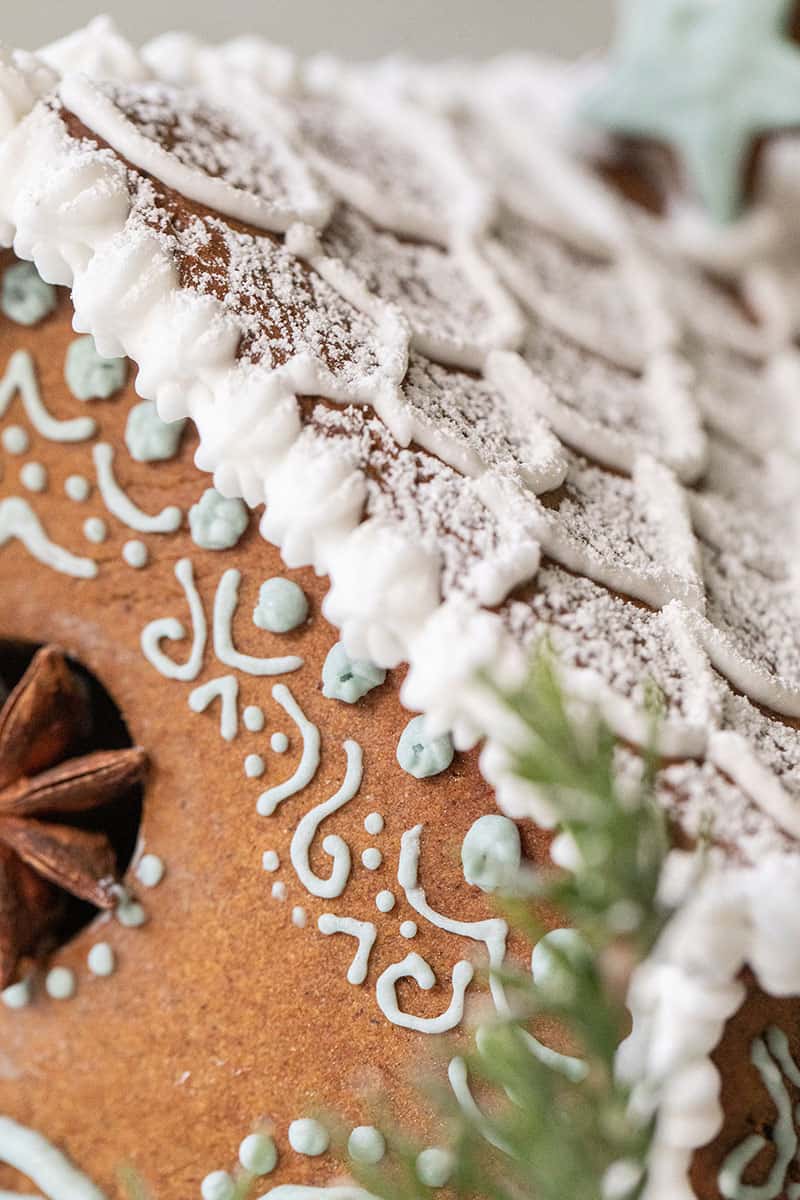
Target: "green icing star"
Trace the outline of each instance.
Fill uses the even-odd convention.
[[[587,96],[582,109],[585,118],[613,132],[665,141],[681,155],[685,168],[712,217],[721,222],[733,221],[741,212],[745,160],[757,135],[800,125],[800,51],[787,40],[785,30],[794,0],[620,0],[618,34],[611,54],[609,76]]]

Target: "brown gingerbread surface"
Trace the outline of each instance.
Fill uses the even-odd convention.
[[[143,846],[166,862],[165,880],[151,891],[130,880],[148,914],[147,924],[134,930],[101,916],[52,958],[77,973],[77,994],[67,1001],[52,1000],[40,988],[30,1008],[1,1012],[3,1049],[0,1108],[62,1146],[111,1195],[118,1194],[117,1170],[130,1163],[158,1198],[192,1196],[210,1170],[232,1166],[240,1139],[260,1124],[272,1125],[281,1160],[271,1181],[326,1183],[342,1169],[329,1155],[305,1159],[289,1149],[286,1129],[294,1118],[327,1111],[355,1124],[367,1122],[382,1095],[404,1124],[424,1121],[408,1082],[429,1066],[426,1038],[388,1023],[375,1003],[374,981],[385,967],[416,949],[434,964],[439,981],[429,994],[403,984],[402,1001],[424,1017],[448,1007],[450,971],[470,945],[422,922],[412,945],[398,934],[401,922],[415,918],[395,880],[400,834],[424,823],[422,879],[432,907],[470,921],[492,914],[486,898],[465,883],[458,858],[461,841],[474,819],[494,808],[491,792],[478,772],[475,754],[460,755],[446,775],[419,782],[400,769],[393,752],[409,717],[399,702],[397,674],[354,706],[321,695],[321,666],[337,635],[318,610],[327,585],[308,571],[286,572],[277,551],[258,536],[255,515],[245,536],[233,551],[200,551],[187,533],[145,536],[153,557],[145,570],[133,571],[120,554],[131,533],[111,518],[108,540],[90,551],[101,567],[97,580],[70,580],[33,561],[19,542],[3,549],[0,627],[4,638],[61,645],[105,684],[150,761],[141,831]],[[209,620],[217,581],[231,565],[243,572],[234,643],[244,654],[300,654],[306,665],[292,676],[281,677],[322,733],[321,765],[311,785],[267,819],[255,811],[259,793],[293,773],[301,751],[299,735],[270,694],[275,680],[242,675],[239,706],[262,706],[267,724],[259,735],[241,728],[230,744],[220,738],[218,702],[199,715],[186,702],[195,685],[228,672],[208,646],[202,673],[190,684],[167,680],[145,660],[138,642],[147,622],[171,614],[187,622],[186,600],[173,572],[176,561],[190,556]],[[332,795],[342,782],[347,737],[363,746],[365,770],[358,796],[328,824],[351,845],[355,868],[344,897],[333,902],[311,898],[290,875],[289,844],[300,815]],[[136,399],[130,382],[122,395],[90,404],[102,437],[117,448],[116,477],[134,501],[150,513],[168,501],[188,510],[209,483],[191,463],[196,441],[188,429],[176,461],[136,465],[124,451],[125,416]],[[82,522],[93,515],[108,519],[97,491],[83,505],[65,500],[63,484],[70,473],[92,474],[89,447],[55,445],[33,434],[29,456],[47,467],[50,483],[35,505],[52,540],[83,554]],[[65,295],[56,314],[32,332],[3,319],[0,329],[0,363],[20,347],[32,350],[47,408],[62,419],[85,411],[63,383],[64,357],[72,338],[70,305]],[[258,631],[249,618],[264,579],[284,574],[299,582],[310,602],[310,619],[301,629],[282,636]],[[354,948],[350,937],[325,937],[316,930],[317,917],[330,910],[376,922],[379,930],[366,984],[354,987],[345,979]],[[113,946],[119,966],[109,979],[93,978],[86,966],[87,951],[100,939]],[[533,861],[545,855],[549,839],[530,824],[524,828],[525,851]],[[261,753],[268,763],[264,778],[247,780],[242,764],[247,753]],[[7,455],[1,494],[19,494],[18,462]],[[379,846],[384,862],[376,872],[362,868],[359,855],[369,844]],[[385,817],[385,832],[373,839],[364,830],[364,817],[377,810]],[[331,862],[321,850],[324,825],[312,851],[311,866],[326,876]],[[385,888],[398,896],[391,914],[378,914],[374,896]],[[268,749],[271,732],[289,733],[289,752],[279,756]],[[260,867],[263,850],[276,850],[283,866],[273,875]],[[308,915],[305,929],[292,924],[292,909],[300,904]],[[272,885],[280,879],[288,887],[285,901],[272,898]],[[173,654],[182,662],[185,646],[177,642]],[[16,400],[7,421],[21,419]]]

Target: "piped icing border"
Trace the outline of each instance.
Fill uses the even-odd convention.
[[[290,230],[289,247],[308,252],[333,289],[375,321],[382,357],[375,373],[347,386],[307,355],[276,371],[254,368],[236,358],[239,334],[221,302],[180,287],[174,264],[156,237],[128,225],[133,200],[125,167],[111,151],[88,151],[65,137],[58,113],[37,101],[53,84],[53,75],[34,60],[5,57],[0,64],[0,99],[5,139],[0,149],[0,237],[52,282],[73,286],[77,330],[93,332],[102,354],[126,354],[139,365],[138,388],[168,420],[191,415],[201,434],[200,466],[214,472],[219,490],[269,504],[263,532],[280,543],[291,566],[309,562],[333,580],[325,612],[341,629],[350,652],[388,667],[408,658],[412,668],[403,696],[410,705],[428,710],[434,724],[453,728],[459,745],[469,745],[487,724],[494,735],[483,754],[484,768],[506,810],[552,824],[545,804],[508,775],[507,754],[516,732],[473,681],[475,668],[487,665],[502,683],[521,679],[526,654],[498,616],[462,599],[441,603],[438,557],[377,517],[361,522],[364,482],[360,471],[301,433],[295,392],[372,405],[402,446],[416,435],[400,392],[412,336],[400,314],[364,293],[331,262],[319,256],[308,230]],[[766,988],[780,994],[800,989],[800,964],[767,957],[775,889],[754,872],[725,871],[710,882],[699,900],[682,911],[679,928],[709,937],[709,964],[725,978],[706,981],[718,1003],[705,1048],[686,1069],[698,1086],[698,1125],[704,1141],[719,1126],[709,1052],[742,995],[731,979],[746,960]],[[758,700],[792,717],[800,714],[800,689],[749,663],[709,619],[692,588],[696,560],[690,532],[679,555],[688,590],[678,599],[666,589],[656,600],[695,682],[695,712],[681,722],[664,725],[664,751],[702,755],[730,764],[739,744],[719,731],[722,706],[706,657]],[[547,181],[543,199],[529,215],[596,256],[646,256],[646,239],[630,224],[622,207],[545,131],[532,154],[519,122],[502,122],[507,152],[536,165],[533,182]],[[681,252],[740,280],[778,325],[782,277],[773,260],[779,239],[773,214],[762,208],[745,227],[713,240],[693,217],[676,211],[659,228]],[[650,312],[656,356],[645,367],[655,400],[678,396],[680,437],[663,440],[659,460],[686,482],[700,474],[708,458],[667,312]],[[566,436],[570,424],[563,399],[548,393],[521,357],[506,349],[487,359],[487,371],[511,404],[529,401]],[[408,207],[377,212],[373,194],[314,154],[313,161],[330,188],[393,229],[450,242],[455,228],[445,220],[425,227]],[[689,1196],[685,1175],[691,1154],[685,1134],[672,1128],[671,1096],[665,1095],[654,1162],[651,1196]],[[642,718],[592,669],[572,668],[564,679],[575,696],[599,703],[615,730],[636,743],[646,740]],[[531,516],[528,550],[482,589],[495,603],[536,574],[539,543],[565,558],[564,544]],[[745,915],[759,936],[728,963],[712,934],[726,905]],[[635,469],[628,442],[586,422],[577,434],[617,469]],[[476,187],[461,230],[478,240],[487,227],[490,206]],[[488,507],[520,499],[513,486],[488,471],[479,479]],[[567,462],[544,455],[546,467],[530,489],[546,491],[566,478]],[[317,71],[315,81],[283,78],[287,90],[325,95],[325,72]],[[297,478],[315,477],[313,504],[298,495]],[[266,65],[262,54],[251,54],[249,87]],[[213,51],[203,50],[209,79],[220,70]],[[683,967],[677,934],[664,952]],[[765,789],[764,804],[785,805],[785,795]],[[744,764],[740,773],[758,790],[758,772]],[[659,1014],[672,1038],[679,1032],[671,1014]],[[461,649],[458,655],[442,653],[443,636]],[[449,139],[444,157],[454,163],[459,152]],[[80,47],[69,52],[81,67]],[[435,448],[448,461],[445,442]]]

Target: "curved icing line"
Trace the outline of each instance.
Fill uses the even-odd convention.
[[[239,691],[239,682],[234,674],[210,680],[194,689],[189,695],[188,702],[192,712],[203,713],[215,699],[219,698],[221,702],[220,723],[220,733],[224,740],[231,741],[236,737],[238,730],[238,714],[237,703]]]
[[[145,513],[132,502],[119,485],[113,473],[114,449],[109,443],[96,443],[92,451],[100,494],[109,512],[129,528],[140,533],[173,533],[180,527],[182,520],[182,512],[180,508],[173,505],[165,507],[160,513],[151,516]]]
[[[75,556],[49,539],[35,511],[27,500],[17,497],[8,497],[0,502],[0,548],[13,538],[19,540],[36,560],[60,573],[83,579],[94,579],[98,573],[98,566],[94,560],[84,557]]]
[[[341,786],[333,796],[306,813],[299,823],[293,835],[290,850],[291,862],[300,881],[313,896],[330,899],[342,894],[350,874],[351,856],[347,843],[337,835],[329,835],[324,838],[322,848],[333,860],[330,876],[326,879],[319,877],[310,867],[309,854],[312,843],[322,822],[354,798],[360,788],[363,772],[363,757],[361,747],[354,740],[347,740],[344,744],[347,760],[345,777]]]
[[[58,1150],[41,1135],[7,1117],[0,1117],[0,1160],[27,1176],[49,1200],[106,1200],[105,1195]]]
[[[213,636],[215,653],[220,662],[255,676],[271,676],[293,672],[303,666],[304,660],[297,656],[261,658],[241,653],[235,650],[232,639],[232,624],[238,605],[238,591],[241,580],[241,571],[232,567],[224,573],[218,585],[215,598],[213,618]]]
[[[320,759],[320,730],[304,714],[286,685],[278,684],[273,687],[272,692],[273,697],[295,723],[302,739],[302,752],[300,761],[293,775],[283,783],[273,787],[262,793],[257,802],[257,812],[261,815],[268,816],[273,814],[280,803],[301,791],[310,783],[317,771]]]
[[[449,933],[484,943],[488,953],[490,972],[490,987],[497,1012],[503,1015],[509,1015],[510,1011],[502,982],[498,974],[502,969],[505,960],[508,931],[508,924],[498,917],[476,922],[464,922],[439,914],[428,904],[425,891],[418,883],[418,874],[423,826],[420,824],[402,834],[397,878],[411,907],[421,916],[435,926]]]
[[[410,346],[434,360],[448,366],[469,370],[482,370],[491,350],[515,350],[521,344],[525,327],[524,320],[512,298],[500,285],[491,268],[467,240],[452,249],[462,270],[469,280],[474,283],[492,316],[486,322],[488,329],[487,344],[479,347],[468,343],[460,343],[415,328],[407,314],[403,317],[409,326]],[[378,295],[341,259],[326,253],[315,230],[301,225],[290,231],[287,237],[287,245],[293,252],[304,258],[340,295],[368,317],[377,320],[384,306]]]
[[[141,633],[140,641],[142,650],[148,661],[165,677],[185,682],[193,681],[198,675],[202,667],[207,637],[207,626],[203,605],[195,584],[193,567],[190,559],[184,557],[176,563],[175,574],[185,593],[189,606],[193,632],[193,642],[190,656],[184,664],[178,664],[161,651],[159,643],[164,639],[175,641],[183,639],[188,635],[185,627],[179,620],[170,617],[157,619],[149,623]]]
[[[146,136],[85,76],[69,75],[61,81],[59,91],[64,105],[128,160],[186,197],[245,223],[277,233],[284,233],[295,221],[304,220],[315,226],[324,226],[331,215],[332,202],[312,180],[301,159],[293,157],[285,146],[282,158],[284,167],[291,163],[297,173],[303,173],[307,192],[316,194],[316,203],[299,210],[273,203],[264,197],[244,190],[221,178],[205,174],[184,164],[174,155]],[[269,128],[272,139],[278,137],[274,125]],[[273,142],[272,149],[280,149]]]
[[[750,1134],[726,1156],[718,1175],[718,1184],[721,1194],[728,1200],[770,1200],[779,1196],[785,1184],[787,1170],[797,1151],[798,1137],[794,1122],[792,1102],[776,1062],[769,1054],[764,1039],[759,1037],[752,1042],[751,1061],[758,1071],[778,1113],[773,1129],[775,1156],[767,1177],[761,1185],[743,1184],[743,1177],[751,1163],[769,1142],[760,1134]],[[782,1045],[778,1044],[781,1064],[785,1070],[788,1064],[784,1061]],[[791,1063],[795,1078],[798,1074],[795,1065]]]
[[[46,409],[41,397],[32,356],[28,350],[17,350],[10,357],[6,371],[0,385],[0,419],[4,416],[15,394],[19,393],[30,422],[39,434],[49,440],[62,443],[74,443],[86,441],[95,434],[97,427],[93,418],[85,416],[67,420],[56,419]]]
[[[452,1091],[461,1110],[474,1127],[487,1142],[503,1153],[511,1155],[512,1151],[506,1142],[494,1130],[489,1120],[480,1109],[470,1090],[468,1068],[464,1058],[456,1056],[448,1063],[448,1078]]]
[[[369,964],[369,958],[377,936],[375,923],[362,921],[347,917],[340,917],[331,913],[325,913],[318,918],[318,929],[324,935],[344,934],[355,938],[358,943],[358,948],[347,973],[347,981],[354,985],[360,985],[366,980]]]
[[[401,978],[412,978],[422,990],[430,990],[437,980],[430,965],[417,952],[412,952],[405,959],[386,968],[376,982],[376,999],[381,1010],[390,1022],[399,1026],[430,1035],[440,1034],[457,1027],[463,1019],[465,995],[474,975],[473,965],[464,959],[456,963],[452,975],[452,997],[446,1010],[437,1017],[425,1018],[404,1012],[399,1006],[397,999],[396,984]]]

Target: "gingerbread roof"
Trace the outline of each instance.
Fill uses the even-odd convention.
[[[136,52],[105,24],[32,56],[7,54],[0,61],[0,238],[51,282],[72,287],[76,331],[92,333],[101,355],[128,355],[138,367],[137,389],[168,420],[190,417],[200,433],[197,462],[223,494],[265,507],[260,530],[292,567],[310,565],[331,579],[324,610],[352,654],[383,667],[410,664],[403,699],[466,748],[489,726],[483,765],[505,811],[552,824],[548,806],[507,774],[508,727],[473,680],[481,667],[505,681],[519,678],[534,644],[549,638],[570,695],[596,706],[627,746],[643,749],[650,735],[649,697],[659,696],[663,801],[691,838],[709,827],[730,868],[712,903],[751,924],[746,956],[781,993],[800,985],[770,943],[762,884],[800,837],[800,658],[796,515],[800,445],[796,282],[797,138],[775,141],[763,155],[753,212],[729,230],[714,229],[678,190],[658,179],[659,212],[644,209],[618,181],[609,143],[573,121],[578,99],[601,67],[517,58],[469,70],[393,61],[359,68],[323,58],[306,63],[253,38],[213,47],[173,34]],[[0,516],[3,536],[26,536],[8,508]],[[732,1009],[727,992],[712,1025]]]

